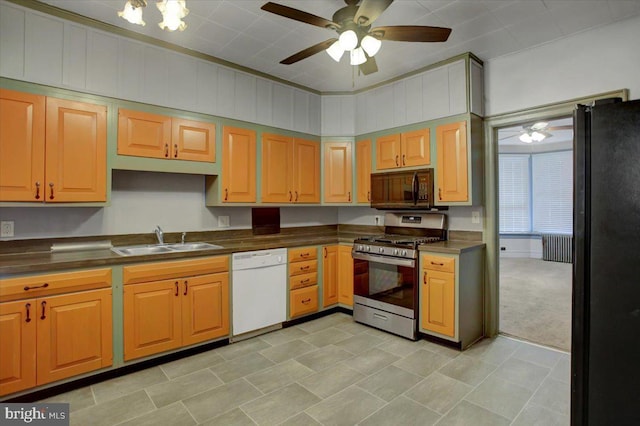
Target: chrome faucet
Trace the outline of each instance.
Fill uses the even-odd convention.
[[[157,238],[159,244],[164,244],[163,237],[163,232],[159,225],[158,225],[155,230],[155,231]]]

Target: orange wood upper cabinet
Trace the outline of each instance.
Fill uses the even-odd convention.
[[[113,355],[112,343],[113,339],[112,328],[112,289],[101,289],[37,299],[38,322],[37,329],[37,384],[43,384],[112,365]]]
[[[0,130],[0,201],[71,202],[106,202],[106,155],[107,115],[105,106],[33,95],[2,89],[0,93],[0,119],[2,123]]]
[[[436,127],[437,174],[436,180],[438,189],[437,198],[439,202],[463,202],[469,200],[468,181],[468,163],[467,130],[467,123],[463,121],[440,126]]]
[[[305,140],[286,136],[262,133],[262,202],[271,203],[320,203],[320,167],[319,142]]]
[[[329,203],[352,203],[352,142],[325,142],[324,147],[324,202]]]
[[[215,162],[215,124],[209,123],[125,109],[119,109],[118,116],[118,154],[141,157],[174,159],[205,162]]]
[[[256,135],[255,131],[239,128],[223,126],[222,166],[221,197],[223,202],[229,203],[234,202],[244,202],[249,203],[256,202]]]
[[[351,307],[353,306],[354,266],[352,255],[352,246],[342,246],[338,246],[338,302]]]
[[[356,141],[356,185],[357,183],[356,200],[359,203],[369,203],[371,200],[371,159],[371,140]]]
[[[0,336],[2,336],[2,343],[0,347],[0,396],[9,394],[36,386],[36,334],[37,308],[36,299],[23,301],[0,303]]]
[[[420,307],[421,328],[452,337],[455,335],[455,274],[452,272],[443,272],[438,270],[434,270],[424,267],[423,271]]]
[[[43,201],[44,195],[45,127],[45,96],[0,89],[0,201]]]
[[[339,277],[338,273],[339,269],[338,254],[338,246],[323,246],[323,308],[337,303],[339,299],[338,294],[338,283]]]
[[[106,201],[106,134],[107,111],[105,106],[52,98],[47,98],[45,175],[46,173],[46,202],[75,202]]]
[[[430,130],[426,128],[418,130],[383,136],[376,139],[376,169],[379,170],[403,167],[424,166],[430,164]]]

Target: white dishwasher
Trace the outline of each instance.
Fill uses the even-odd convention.
[[[233,254],[232,261],[232,337],[267,327],[286,321],[287,281],[287,248],[244,252]]]

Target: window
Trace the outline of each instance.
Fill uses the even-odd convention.
[[[500,233],[562,233],[571,234],[573,230],[573,160],[572,151],[553,152],[529,154],[499,154],[499,222]]]

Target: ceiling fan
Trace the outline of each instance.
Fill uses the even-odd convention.
[[[566,130],[573,129],[573,125],[569,125],[549,126],[549,122],[538,122],[528,125],[523,125],[521,130],[504,130],[507,131],[516,131],[519,133],[501,138],[500,139],[501,141],[515,137],[518,137],[521,141],[526,143],[539,142],[554,135],[549,131],[562,130]]]
[[[271,2],[264,4],[260,9],[291,19],[335,31],[339,34],[338,38],[334,37],[298,52],[279,62],[288,65],[298,62],[324,50],[335,60],[339,61],[345,51],[350,52],[350,65],[358,65],[361,72],[366,75],[378,71],[374,56],[379,49],[382,41],[435,42],[443,42],[447,40],[451,32],[451,28],[446,28],[426,26],[386,26],[371,28],[372,23],[389,7],[393,0],[345,0],[346,6],[336,11],[331,20],[326,19],[297,9]]]

